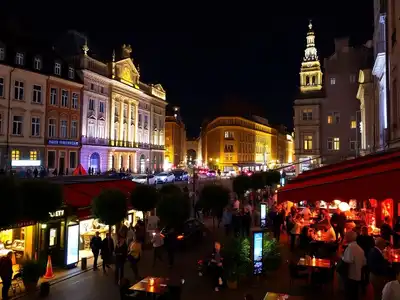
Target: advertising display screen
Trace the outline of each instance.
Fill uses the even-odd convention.
[[[67,260],[66,264],[68,265],[76,263],[79,261],[79,225],[77,224],[75,225],[68,226],[67,250]]]
[[[265,228],[266,226],[267,210],[267,208],[266,203],[261,203],[260,212],[260,226],[261,228]]]
[[[258,275],[262,274],[263,268],[263,259],[262,261],[263,254],[263,232],[254,232],[253,235],[253,273],[254,275]]]

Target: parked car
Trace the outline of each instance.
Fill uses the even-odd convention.
[[[160,173],[155,175],[157,184],[158,183],[170,183],[175,181],[175,177],[173,173],[171,172],[162,172]]]
[[[175,181],[189,181],[189,175],[186,171],[182,170],[173,170],[172,173],[173,173],[175,177]]]
[[[207,173],[207,177],[216,177],[216,171],[214,170],[208,170]]]
[[[177,236],[178,246],[185,246],[189,244],[193,244],[200,243],[206,234],[206,228],[204,224],[197,219],[192,218],[183,223],[178,230],[177,228]],[[165,227],[161,230],[161,234],[165,237],[167,237],[169,233],[169,227]]]
[[[108,176],[110,178],[120,179],[123,180],[128,180],[132,179],[133,176],[131,174],[123,172],[115,172],[113,173],[109,173]]]
[[[156,179],[154,175],[136,175],[138,176],[133,176],[132,181],[138,183],[143,184],[147,184],[152,185],[156,184]]]

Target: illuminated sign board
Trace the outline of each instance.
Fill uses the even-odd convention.
[[[12,167],[37,167],[41,166],[41,160],[12,160],[11,163]]]
[[[65,146],[72,146],[77,147],[79,146],[79,142],[78,141],[68,140],[58,140],[50,139],[52,140],[48,140],[48,145],[53,145],[58,146],[56,145]]]
[[[263,232],[261,231],[257,231],[253,232],[253,251],[252,255],[253,261],[253,275],[261,275],[263,271]]]
[[[79,224],[74,224],[76,225],[71,225],[67,227],[68,231],[67,242],[67,249],[66,266],[70,265],[75,264],[79,261]]]
[[[266,203],[261,203],[260,206],[260,226],[261,228],[265,228],[266,227],[267,211],[267,207]]]
[[[64,210],[58,210],[54,212],[49,212],[50,217],[53,218],[63,217],[64,215]]]

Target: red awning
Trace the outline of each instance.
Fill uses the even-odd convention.
[[[354,159],[344,161],[331,165],[324,166],[313,170],[303,172],[291,181],[296,182],[308,180],[312,178],[332,175],[332,173],[348,172],[350,169],[362,167],[369,165],[374,165],[379,164],[391,159],[400,158],[400,151],[396,150],[391,152],[382,152],[376,153],[369,155],[364,156]]]
[[[396,199],[400,199],[400,191],[395,184],[395,180],[400,174],[400,155],[396,158],[392,158],[388,161],[372,166],[367,164],[362,167],[351,170],[330,176],[320,176],[313,179],[297,182],[290,183],[278,191],[278,202],[288,201],[297,202],[305,200],[308,201],[318,201],[323,200],[329,202],[336,200],[347,201],[351,199],[363,200],[372,199],[383,200],[389,198]]]
[[[86,207],[88,208],[79,209],[76,211],[76,215],[80,221],[81,220],[88,219],[92,217],[93,216],[92,213],[91,207]]]
[[[92,198],[86,194],[80,193],[82,192],[77,191],[73,185],[64,185],[63,189],[64,197],[64,201],[67,205],[75,207],[82,207],[86,206],[91,205],[91,202]]]

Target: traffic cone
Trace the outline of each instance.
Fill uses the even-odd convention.
[[[53,269],[52,266],[51,257],[49,254],[46,268],[46,273],[43,278],[48,279],[50,279],[54,277]]]

